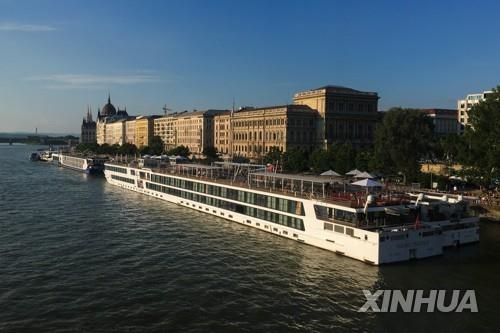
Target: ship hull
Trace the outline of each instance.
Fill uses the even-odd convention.
[[[327,222],[317,219],[314,211],[317,206],[324,203],[310,199],[296,200],[301,201],[304,211],[301,215],[292,215],[302,221],[305,228],[301,230],[285,225],[274,223],[261,216],[250,216],[228,207],[239,206],[243,203],[253,209],[259,210],[263,206],[253,206],[241,201],[226,198],[221,205],[218,201],[220,197],[190,190],[180,190],[174,187],[161,185],[150,180],[162,175],[182,181],[191,182],[211,186],[213,182],[162,174],[135,168],[121,167],[121,171],[109,170],[107,165],[104,172],[108,183],[129,190],[150,196],[201,212],[219,217],[302,243],[310,245],[375,265],[425,258],[443,254],[446,238],[439,227],[431,226],[423,226],[417,229],[406,226],[389,228],[385,230],[368,230]],[[234,189],[243,191],[242,187],[224,186],[228,191]],[[256,194],[269,195],[269,193],[256,190],[249,190]],[[280,213],[279,211],[268,209],[268,214]],[[272,193],[273,198],[281,195]],[[214,206],[214,200],[218,203]],[[248,188],[243,190],[249,192]]]

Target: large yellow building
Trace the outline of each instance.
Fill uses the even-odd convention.
[[[111,104],[111,100],[108,95],[108,100],[101,110],[99,108],[96,124],[96,138],[98,145],[107,144],[111,145],[116,144],[122,145],[125,141],[124,126],[124,121],[130,118],[125,110],[116,110],[113,104]]]
[[[201,157],[204,149],[208,147],[213,147],[214,139],[214,127],[213,129],[214,116],[225,112],[228,110],[206,110],[202,111],[184,112],[171,114],[154,120],[154,134],[161,137],[167,150],[179,146],[187,146],[194,157]]]
[[[127,120],[125,123],[125,142],[129,144],[135,144],[135,124],[136,122],[135,117],[131,117],[131,119]]]
[[[154,120],[154,136],[159,136],[162,140],[164,144],[166,150],[168,150],[177,147],[176,132],[176,123],[177,119],[174,113],[173,115],[166,115],[162,117],[156,118]]]
[[[105,143],[109,145],[113,145],[115,144],[122,145],[125,141],[125,124],[126,120],[124,119],[118,119],[111,122],[107,122],[105,125],[106,130],[105,133]]]
[[[141,148],[145,146],[149,146],[151,144],[154,133],[154,119],[158,116],[140,116],[135,119],[135,144],[137,148]]]
[[[228,112],[214,117],[215,126],[214,145],[217,150],[223,154],[230,156],[242,156],[255,160],[259,160],[273,147],[277,147],[280,151],[285,152],[293,148],[297,148],[306,151],[310,151],[317,147],[320,140],[317,135],[316,127],[320,120],[319,113],[306,105],[285,105],[260,108],[246,108],[236,112]]]
[[[367,146],[373,144],[373,137],[376,123],[380,118],[378,111],[378,94],[375,92],[364,92],[345,87],[330,85],[315,89],[297,93],[294,96],[294,104],[302,105],[306,105],[318,111],[322,120],[318,125],[318,133],[323,139],[323,144],[324,148],[332,143],[345,142],[349,142],[356,146]]]

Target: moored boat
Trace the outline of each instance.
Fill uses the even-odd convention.
[[[105,163],[105,177],[110,184],[138,192],[249,226],[283,237],[321,248],[375,265],[429,257],[442,254],[444,248],[458,238],[463,243],[478,241],[478,218],[468,215],[466,202],[445,202],[451,208],[447,211],[443,209],[438,221],[426,207],[444,202],[433,202],[428,197],[416,202],[410,195],[403,193],[381,193],[370,195],[332,192],[329,187],[331,181],[322,177],[273,173],[262,170],[262,166],[240,165],[236,163],[220,163],[209,166],[192,164],[160,165],[144,167],[149,164],[141,160],[128,163],[112,162]],[[448,233],[444,226],[457,220],[462,231],[460,235]]]
[[[40,156],[38,152],[32,152],[30,155],[30,161],[38,161],[40,160]]]
[[[82,172],[89,174],[101,174],[104,169],[104,164],[107,159],[106,157],[90,157],[76,156],[64,154],[57,154],[57,160],[60,166]]]

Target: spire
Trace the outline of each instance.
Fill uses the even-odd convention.
[[[108,104],[111,104],[110,96],[110,92],[108,92]]]

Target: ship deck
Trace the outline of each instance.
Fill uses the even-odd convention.
[[[107,164],[112,164],[118,166],[135,168],[160,174],[183,177],[187,179],[198,180],[212,183],[216,185],[224,185],[237,187],[243,189],[249,189],[286,196],[292,198],[298,198],[310,200],[316,200],[323,203],[332,204],[348,208],[362,208],[365,206],[368,193],[366,190],[360,191],[354,187],[347,184],[341,184],[327,177],[321,177],[306,175],[289,175],[290,177],[280,177],[280,178],[289,180],[279,186],[271,182],[257,181],[249,181],[250,177],[236,178],[230,175],[223,173],[223,168],[212,166],[196,164],[181,164],[165,167],[139,167],[139,165],[118,161],[108,161]],[[409,195],[405,193],[398,193],[378,190],[370,192],[376,194],[375,201],[369,204],[369,207],[387,207],[408,204],[412,203]],[[318,187],[314,191],[314,185],[310,186],[303,185],[304,183],[323,184],[323,187]],[[199,172],[201,168],[206,172]],[[294,184],[299,188],[294,188]],[[305,188],[309,189],[307,192]]]

